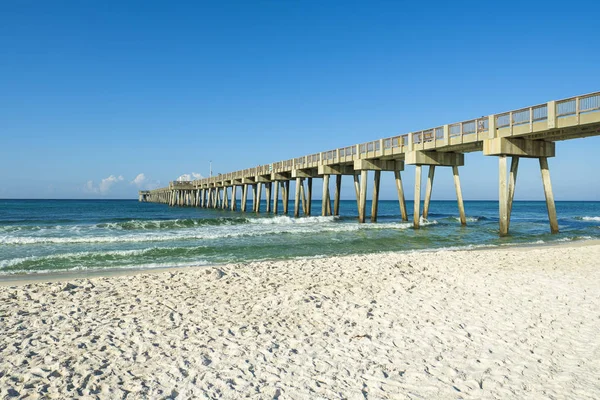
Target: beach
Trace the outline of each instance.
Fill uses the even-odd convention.
[[[562,245],[451,251],[405,252],[245,263],[136,273],[128,275],[17,283],[0,287],[0,398],[273,398],[288,399],[343,398],[351,399],[454,398],[600,398],[600,242],[589,241]]]

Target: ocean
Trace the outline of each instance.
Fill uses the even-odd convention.
[[[353,200],[341,201],[339,217],[306,217],[297,219],[281,215],[246,213],[186,207],[170,207],[164,204],[141,203],[136,200],[0,200],[0,280],[19,275],[64,272],[91,272],[115,270],[208,265],[254,261],[371,253],[391,251],[415,251],[429,249],[451,249],[490,247],[516,244],[547,243],[600,238],[600,202],[556,202],[561,233],[550,235],[545,201],[518,201],[514,203],[509,237],[498,237],[498,203],[493,201],[464,201],[468,220],[466,228],[459,225],[456,201],[431,201],[429,219],[423,222],[422,229],[414,230],[410,222],[401,222],[398,201],[380,201],[378,223],[357,224],[357,203]],[[320,215],[321,201],[313,201],[312,215]],[[414,205],[408,200],[407,206],[410,213]]]

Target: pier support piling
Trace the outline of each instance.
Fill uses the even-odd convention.
[[[547,208],[550,224],[552,234],[558,233],[559,231],[557,216],[553,194],[547,157],[540,157],[539,161],[546,202]]]
[[[261,202],[262,188],[263,184],[259,182],[259,183],[256,184],[257,187],[256,192],[256,204],[255,211],[256,213],[260,213]]]
[[[434,179],[435,169],[435,165],[430,165],[429,168],[427,184],[426,188],[425,199],[423,209],[423,218],[426,219],[428,218],[429,208],[431,197],[433,183]]]
[[[406,204],[401,176],[401,172],[399,170],[395,170],[394,172],[397,191],[401,216],[402,221],[408,221],[407,211]]]
[[[368,170],[361,170],[360,185],[359,213],[359,223],[364,223],[366,218],[366,206],[367,188]]]
[[[327,216],[328,214],[327,206],[329,194],[329,187],[330,175],[326,174],[324,175],[323,176],[323,180],[322,201],[322,206],[321,215],[323,216]]]
[[[421,190],[421,175],[422,165],[416,165],[415,174],[415,179],[414,202],[413,223],[414,229],[420,229],[420,212]]]
[[[371,218],[371,222],[376,222],[378,214],[378,202],[379,196],[380,184],[381,170],[374,170],[374,182],[372,200]]]
[[[340,199],[341,191],[342,175],[340,174],[341,175],[336,175],[336,181],[334,199],[334,215],[339,217]]]
[[[271,191],[272,183],[270,182],[265,184],[266,205],[266,213],[270,213],[271,211]]]
[[[231,211],[235,211],[237,207],[237,187],[238,186],[234,185],[232,187],[232,192],[231,207]]]
[[[296,178],[295,193],[294,214],[294,218],[299,218],[300,198],[301,193],[302,179],[298,177]]]
[[[303,214],[303,216],[306,216],[307,214],[307,205],[306,194],[304,186],[304,179],[302,179],[300,188],[301,202]]]
[[[357,205],[357,209],[360,210],[360,173],[356,173],[353,175],[354,181],[354,186],[356,198]]]
[[[514,155],[511,159],[511,164],[509,176],[508,189],[508,215],[507,222],[510,228],[510,221],[512,213],[512,209],[515,191],[516,186],[517,172],[518,174],[519,157]]]
[[[286,180],[285,183],[282,183],[283,193],[283,212],[286,216],[288,213],[290,184],[290,180]]]
[[[463,200],[461,186],[460,182],[458,166],[453,166],[453,173],[455,189],[457,198],[457,202],[459,211],[459,218],[462,226],[466,226],[466,218]]]
[[[499,163],[499,226],[500,236],[504,236],[508,235],[508,204],[507,181],[507,155],[501,155],[498,157]]]
[[[275,181],[274,184],[274,189],[273,208],[273,214],[276,215],[278,214],[279,191],[279,189],[280,183],[277,181]]]
[[[309,216],[311,215],[312,205],[312,196],[313,178],[308,177],[310,178],[307,178],[307,210],[306,215]]]
[[[242,195],[241,206],[241,210],[242,212],[246,212],[247,208],[247,200],[248,188],[248,184],[243,184]]]

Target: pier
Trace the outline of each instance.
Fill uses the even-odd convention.
[[[314,179],[322,179],[322,216],[339,215],[342,177],[347,175],[353,179],[358,211],[358,223],[366,223],[367,185],[370,170],[374,180],[370,221],[377,222],[379,191],[382,171],[393,171],[399,204],[399,218],[408,222],[408,217],[401,174],[407,165],[415,165],[415,180],[413,224],[418,230],[421,216],[427,219],[436,168],[452,167],[460,224],[467,224],[458,169],[464,166],[464,153],[482,151],[485,156],[498,157],[499,218],[499,233],[503,236],[508,234],[520,158],[538,158],[548,212],[550,231],[556,234],[559,230],[547,158],[555,157],[556,141],[600,135],[600,91],[465,121],[335,149],[207,178],[191,181],[171,181],[168,187],[139,192],[139,201],[163,203],[172,206],[185,206],[236,210],[238,192],[242,193],[240,212],[261,212],[261,197],[264,189],[267,213],[289,214],[290,181],[295,181],[293,217],[310,216]],[[424,166],[428,167],[424,204],[421,212],[421,185]],[[332,204],[330,185],[331,178],[336,178]],[[249,189],[252,197],[251,210],[247,206]],[[277,209],[281,193],[283,210]]]

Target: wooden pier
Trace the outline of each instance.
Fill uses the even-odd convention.
[[[408,220],[401,173],[406,165],[415,165],[415,190],[413,220],[414,227],[419,228],[421,216],[427,219],[436,167],[452,167],[461,224],[466,225],[466,220],[458,168],[464,166],[464,153],[482,151],[484,155],[499,158],[499,235],[508,235],[518,169],[520,158],[538,158],[552,234],[559,231],[547,158],[555,156],[555,142],[565,140],[600,135],[600,92],[596,92],[466,121],[322,152],[203,179],[183,182],[174,181],[164,188],[139,192],[139,201],[164,203],[173,206],[185,206],[237,210],[237,193],[241,191],[241,212],[261,212],[261,195],[265,187],[266,213],[288,214],[290,181],[295,180],[293,217],[310,216],[313,190],[313,179],[318,178],[323,180],[321,216],[338,215],[342,176],[353,176],[358,212],[358,221],[363,224],[366,219],[367,180],[370,171],[374,172],[374,185],[372,197],[371,222],[377,222],[379,189],[382,171],[393,171],[397,190],[401,220]],[[420,209],[422,170],[423,165],[428,167],[427,183],[422,213]],[[331,176],[335,176],[335,189],[331,206],[330,182]],[[252,196],[252,210],[246,209],[249,188]],[[280,193],[283,201],[283,210],[277,209]],[[511,157],[510,172],[507,164]]]

